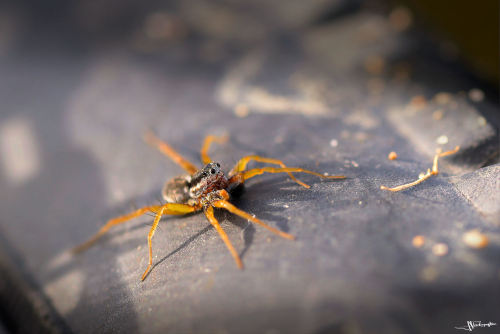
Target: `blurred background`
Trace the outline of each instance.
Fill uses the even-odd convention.
[[[364,1],[360,0],[216,1],[2,1],[0,11],[0,333],[85,333],[89,332],[200,333],[454,333],[471,320],[499,323],[500,244],[499,87],[499,1]],[[233,201],[238,207],[297,237],[295,242],[280,239],[242,219],[220,212],[217,217],[242,257],[246,270],[238,270],[220,238],[201,214],[166,218],[154,237],[154,268],[146,281],[139,281],[147,263],[147,235],[152,218],[147,216],[118,227],[85,253],[74,257],[67,250],[90,237],[108,219],[156,201],[164,182],[184,171],[141,140],[146,129],[151,129],[188,159],[199,164],[199,147],[207,134],[229,134],[230,142],[212,147],[210,154],[228,171],[243,155],[258,154],[323,173],[347,175],[347,180],[331,182],[297,174],[312,189],[303,189],[281,175],[262,176],[248,183],[245,192]],[[410,182],[431,167],[435,148],[452,149],[459,144],[461,151],[440,161],[440,174],[416,187],[400,193],[384,192],[378,188]],[[485,333],[498,331],[498,327],[477,329]],[[387,159],[391,151],[398,153],[396,161]]]

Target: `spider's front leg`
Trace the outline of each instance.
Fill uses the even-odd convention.
[[[238,268],[243,269],[243,264],[241,259],[236,250],[229,239],[227,235],[217,220],[214,215],[213,208],[212,206],[208,206],[204,211],[205,215],[211,224],[212,224],[219,234],[219,235],[224,242],[229,251],[233,257],[238,267]]]
[[[239,160],[233,168],[228,174],[230,178],[240,172],[245,171],[247,166],[250,161],[254,161],[278,165],[282,168],[286,168],[287,167],[281,160],[263,157],[256,155],[250,155],[244,157]],[[295,178],[293,174],[289,172],[287,173],[291,179],[300,185],[306,188],[310,188],[310,186],[299,180]]]
[[[302,168],[292,167],[279,168],[271,167],[265,167],[261,168],[257,168],[248,170],[247,171],[239,172],[234,175],[230,177],[229,182],[230,185],[235,184],[240,184],[253,177],[266,173],[285,173],[298,172],[305,173],[317,176],[321,178],[330,179],[345,179],[346,177],[342,175],[334,175],[328,176],[324,175],[308,170]]]
[[[236,250],[230,241],[227,235],[220,225],[216,218],[214,216],[213,207],[224,209],[232,213],[259,225],[284,238],[291,240],[296,240],[293,235],[286,233],[268,225],[250,214],[237,208],[229,202],[229,195],[226,190],[219,190],[204,211],[206,216],[209,221],[215,228],[236,262],[237,266],[241,269],[243,269],[243,264]]]

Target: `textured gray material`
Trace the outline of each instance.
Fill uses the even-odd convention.
[[[453,333],[468,320],[500,322],[499,217],[499,203],[476,191],[480,186],[498,198],[498,164],[480,169],[485,163],[498,163],[497,129],[479,118],[483,110],[499,109],[489,98],[479,103],[466,102],[461,93],[478,85],[432,54],[422,54],[418,34],[395,32],[383,15],[365,10],[294,35],[270,34],[262,44],[236,48],[223,43],[207,46],[194,35],[184,41],[154,42],[155,48],[140,48],[128,39],[113,48],[90,47],[84,52],[48,38],[39,46],[26,36],[0,59],[0,101],[0,159],[0,232],[6,246],[5,256],[16,254],[15,267],[36,287],[58,330],[78,332],[207,333]],[[325,181],[309,175],[296,175],[312,189],[303,189],[283,175],[268,175],[254,178],[232,203],[298,238],[292,243],[228,213],[220,212],[216,215],[242,257],[246,270],[239,270],[218,235],[201,214],[164,218],[153,240],[154,267],[144,283],[139,279],[147,264],[147,234],[153,218],[146,216],[118,227],[85,253],[73,257],[67,250],[90,237],[107,219],[155,201],[165,181],[182,173],[182,169],[143,142],[142,135],[149,127],[187,158],[198,164],[200,144],[206,134],[230,134],[230,142],[212,147],[211,156],[227,170],[244,154],[258,154],[283,160],[287,165],[347,176],[347,180]],[[380,185],[392,186],[411,181],[431,165],[436,135],[447,134],[450,148],[458,144],[468,148],[454,157],[442,158],[441,173],[415,188],[399,193],[381,191]],[[417,112],[411,120],[399,117],[414,96],[424,95],[428,101],[441,92],[448,91],[455,106],[441,121],[431,122],[432,110]],[[480,229],[491,241],[485,249],[471,249],[462,242],[462,234],[471,229]],[[380,73],[365,70],[367,60],[381,56],[384,65]],[[449,251],[443,256],[434,255],[433,247],[443,242]],[[419,249],[411,244],[415,235],[425,235],[425,244]],[[5,311],[12,322],[22,321],[18,314]],[[395,150],[399,159],[390,162],[386,155]],[[487,141],[488,154],[475,149]],[[460,127],[475,121],[476,127]]]
[[[475,172],[469,173],[451,180],[455,185],[470,202],[476,207],[477,211],[497,222],[500,215],[500,165],[495,165],[489,167],[483,168]]]

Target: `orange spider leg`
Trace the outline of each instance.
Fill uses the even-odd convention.
[[[156,211],[161,208],[160,204],[155,206],[149,206],[138,209],[128,214],[117,217],[111,219],[103,226],[100,229],[96,234],[87,241],[76,247],[72,249],[72,253],[78,253],[84,251],[92,245],[101,237],[112,227],[123,223],[136,217],[138,217],[148,212],[152,211]]]
[[[145,142],[155,147],[159,150],[166,155],[176,163],[182,167],[191,174],[193,174],[198,171],[198,168],[190,162],[184,158],[171,147],[160,139],[151,131],[147,131],[144,137]]]
[[[220,225],[216,218],[215,217],[213,211],[213,207],[210,206],[204,211],[206,216],[209,221],[215,228],[226,245],[226,246],[233,257],[238,267],[238,268],[243,269],[243,264],[236,250],[230,241],[227,235]]]
[[[157,210],[156,211],[156,216],[154,220],[153,224],[148,235],[149,262],[147,267],[141,278],[142,282],[145,279],[151,268],[152,264],[153,255],[152,254],[152,238],[154,234],[162,215],[168,214],[173,215],[181,215],[189,213],[196,211],[196,207],[185,204],[171,203],[166,203]]]
[[[237,173],[245,170],[248,163],[252,160],[259,162],[274,164],[278,165],[282,168],[286,168],[286,165],[281,161],[276,159],[268,158],[263,157],[255,155],[249,155],[251,156],[246,156],[240,159],[237,163],[229,173],[229,177],[231,177]],[[292,173],[287,173],[293,181],[306,188],[310,188],[310,186],[303,182],[296,179]]]
[[[281,231],[266,224],[260,220],[246,212],[239,209],[230,203],[226,200],[219,200],[212,203],[212,205],[218,208],[222,208],[228,211],[245,219],[252,221],[252,222],[260,225],[274,233],[286,239],[295,240],[295,237],[292,235]]]
[[[226,143],[229,137],[227,135],[221,136],[208,135],[204,140],[204,142],[201,149],[201,160],[203,164],[207,164],[211,162],[212,160],[208,155],[208,151],[213,141],[219,144],[221,144]]]
[[[446,156],[457,153],[460,148],[459,146],[456,146],[455,149],[448,151],[442,153],[440,148],[436,151],[436,155],[434,156],[432,169],[427,169],[426,173],[420,176],[418,180],[405,184],[392,188],[387,187],[382,185],[379,189],[395,192],[401,191],[409,188],[421,183],[429,178],[434,175],[438,175],[439,171],[438,170],[438,158]]]
[[[282,168],[266,167],[262,167],[264,168],[259,168],[247,170],[248,171],[241,172],[231,177],[229,180],[230,183],[243,182],[255,176],[260,175],[264,173],[268,173],[299,172],[305,173],[328,179],[345,179],[345,176],[341,175],[326,176],[312,171],[306,170],[302,168],[290,167]]]

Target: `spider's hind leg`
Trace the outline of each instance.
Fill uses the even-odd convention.
[[[153,212],[157,211],[161,208],[160,204],[155,206],[148,206],[140,208],[128,214],[116,217],[109,220],[105,225],[101,227],[97,233],[85,242],[77,246],[72,249],[72,253],[79,253],[87,249],[91,246],[98,240],[106,233],[108,232],[111,227],[124,223],[132,219],[140,216],[149,212]]]
[[[149,258],[148,265],[146,269],[141,278],[142,282],[146,278],[152,266],[152,261],[153,257],[152,250],[152,239],[156,229],[162,216],[166,214],[173,215],[182,215],[196,211],[198,209],[197,207],[185,204],[173,203],[166,203],[157,210],[155,219],[148,235],[148,242]]]
[[[147,143],[156,148],[176,163],[185,169],[188,173],[193,174],[197,172],[198,168],[193,164],[187,160],[166,143],[160,139],[151,131],[147,131],[144,136],[144,139]]]

